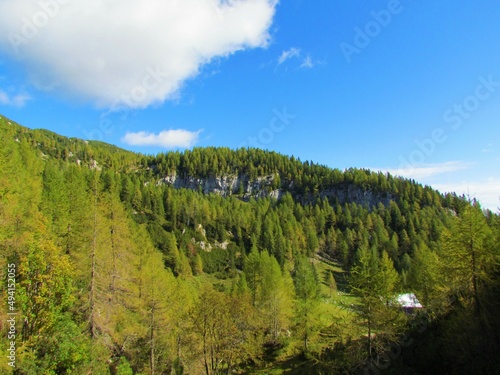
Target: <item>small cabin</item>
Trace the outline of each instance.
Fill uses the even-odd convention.
[[[413,293],[407,293],[405,294],[401,294],[397,296],[397,302],[403,309],[406,313],[412,314],[419,310],[423,308],[422,304],[421,304]]]

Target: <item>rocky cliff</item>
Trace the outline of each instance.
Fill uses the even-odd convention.
[[[296,200],[304,204],[315,200],[318,196],[322,198],[326,197],[332,202],[336,201],[341,204],[348,203],[355,203],[370,207],[373,207],[381,203],[386,206],[396,198],[389,193],[367,190],[357,185],[349,184],[339,184],[319,191],[315,194],[311,193],[304,194],[299,193],[294,189],[293,182],[283,183],[278,189],[276,180],[276,175],[263,176],[252,179],[244,175],[232,175],[228,176],[203,178],[188,176],[175,175],[168,175],[158,182],[166,184],[178,189],[182,188],[199,191],[205,194],[214,193],[225,197],[233,195],[237,195],[244,200],[255,198],[270,197],[274,199],[280,199],[284,193],[289,192],[293,195]]]

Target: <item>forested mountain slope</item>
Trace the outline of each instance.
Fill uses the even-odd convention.
[[[441,371],[455,372],[453,357],[458,352],[467,366],[477,366],[477,357],[464,357],[463,348],[478,350],[498,342],[497,305],[490,303],[498,293],[499,216],[481,210],[478,204],[454,195],[446,196],[412,181],[359,169],[342,171],[258,149],[199,148],[150,156],[135,154],[104,143],[63,137],[45,130],[30,130],[2,117],[0,121],[0,246],[3,281],[1,314],[3,337],[9,332],[9,311],[18,312],[15,323],[15,374],[190,374],[255,373],[266,367],[278,369],[296,358],[307,358],[309,373],[357,372],[377,363],[414,323],[392,301],[398,292],[414,292],[426,307],[429,328],[424,332],[447,361],[435,365]],[[478,322],[461,336],[449,326],[441,327],[443,316]],[[421,363],[405,362],[403,355],[393,359],[393,371],[423,371]],[[481,341],[470,343],[470,336],[483,327],[491,328]],[[6,270],[15,270],[15,290],[9,287]],[[14,371],[7,361],[0,362],[1,373]],[[413,356],[432,357],[417,345]],[[495,365],[494,360],[481,360],[485,372]],[[0,348],[5,354],[11,344],[3,339]],[[446,353],[447,341],[458,343]]]

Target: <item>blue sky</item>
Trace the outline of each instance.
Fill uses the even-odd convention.
[[[260,147],[338,168],[361,167],[393,172],[442,190],[470,194],[495,212],[500,202],[500,2],[493,0],[478,2],[389,0],[385,1],[330,0],[302,1],[243,0],[239,1],[195,0],[173,1],[103,0],[0,0],[0,113],[30,128],[46,128],[66,136],[102,140],[130,150],[148,153],[199,146]]]

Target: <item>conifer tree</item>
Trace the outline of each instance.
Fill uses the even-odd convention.
[[[46,163],[43,175],[43,188],[41,210],[49,219],[53,227],[53,232],[59,237],[57,242],[61,243],[62,238],[66,232],[68,219],[69,207],[69,202],[65,184],[64,173],[52,163]]]
[[[439,290],[441,287],[442,278],[439,272],[439,263],[440,261],[436,253],[430,250],[427,245],[424,244],[415,250],[409,275],[409,284],[416,293],[424,307],[433,309],[435,307],[439,304]]]
[[[256,246],[254,245],[251,250],[249,254],[245,259],[244,266],[244,271],[246,275],[246,279],[252,294],[252,303],[255,308],[257,304],[258,295],[260,295],[262,286],[262,267],[260,255],[258,251]]]
[[[283,331],[288,329],[292,315],[292,301],[290,292],[286,290],[283,276],[279,264],[275,258],[264,251],[261,255],[262,283],[262,291],[258,301],[258,306],[264,318],[264,326],[266,331],[270,332],[269,336],[272,343],[276,343],[279,337]]]
[[[384,252],[380,260],[376,248],[361,247],[358,251],[357,256],[357,260],[351,271],[350,278],[350,282],[351,292],[359,298],[359,302],[355,306],[362,325],[366,327],[368,345],[367,346],[367,355],[370,359],[374,353],[375,345],[373,334],[376,330],[382,330],[389,340],[394,340],[402,325],[402,316],[398,311],[396,306],[390,302],[396,297],[394,293],[397,286],[398,276],[388,255]],[[379,348],[375,352],[380,352],[384,348]]]
[[[328,286],[330,290],[330,298],[332,298],[333,294],[333,293],[337,291],[337,285],[334,277],[331,271],[328,274],[328,281],[327,279]]]
[[[195,257],[194,262],[193,270],[195,275],[199,275],[203,274],[203,264],[202,259],[199,253],[197,253]]]
[[[444,242],[441,253],[442,265],[442,271],[446,278],[446,287],[449,292],[462,299],[467,303],[472,303],[477,311],[481,310],[482,300],[481,294],[484,285],[492,282],[492,271],[498,264],[498,258],[495,254],[494,246],[492,240],[493,236],[484,216],[478,205],[468,204],[462,214],[454,220],[451,230],[445,233]]]
[[[171,268],[174,273],[175,274],[179,275],[182,271],[181,259],[175,235],[167,232],[165,235],[166,244],[165,242],[165,263],[167,267]]]
[[[246,274],[243,272],[238,275],[237,281],[234,283],[234,287],[232,291],[232,295],[234,296],[243,297],[247,295],[250,296],[250,290],[247,283],[246,278]]]
[[[320,298],[320,292],[318,279],[315,267],[308,258],[302,257],[297,257],[295,264],[294,276],[295,292],[296,299],[295,308],[295,317],[297,334],[302,343],[302,351],[306,354],[309,350],[310,343],[317,331],[317,309]]]
[[[172,334],[172,330],[174,326],[175,309],[173,309],[173,293],[176,288],[176,281],[172,273],[169,269],[165,269],[159,253],[146,250],[144,253],[143,265],[141,273],[142,285],[141,299],[144,305],[144,323],[147,328],[145,339],[149,364],[148,368],[151,374],[162,374],[165,370],[165,364],[168,360],[172,361],[175,354],[173,350],[174,346],[175,338]]]

